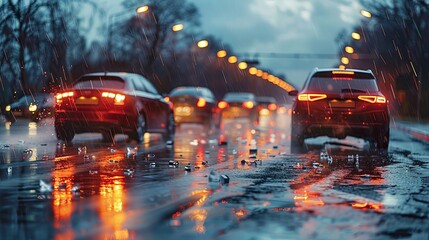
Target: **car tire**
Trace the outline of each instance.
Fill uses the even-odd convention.
[[[75,135],[75,133],[72,126],[65,124],[55,123],[55,132],[58,140],[66,141],[67,142],[71,142],[73,139]]]
[[[144,115],[140,113],[141,114],[138,114],[135,124],[134,131],[129,134],[129,139],[137,141],[137,143],[142,143],[144,139],[144,135],[146,131],[146,123]]]
[[[174,143],[175,130],[176,124],[174,118],[174,114],[172,113],[170,113],[167,120],[166,127],[166,131],[163,135],[163,138],[165,142]]]
[[[386,129],[382,128],[384,129],[380,129],[376,130],[376,135],[374,136],[375,142],[376,140],[377,147],[378,149],[385,150],[387,151],[389,144],[390,133],[388,128]]]

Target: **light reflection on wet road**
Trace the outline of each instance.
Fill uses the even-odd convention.
[[[351,238],[370,239],[397,237],[427,238],[429,227],[427,202],[428,150],[426,144],[414,143],[412,154],[402,147],[405,142],[412,142],[406,135],[393,131],[390,158],[373,156],[359,140],[347,139],[340,144],[334,143],[324,145],[309,143],[309,151],[301,154],[291,154],[289,147],[289,117],[281,116],[275,121],[263,120],[257,128],[244,121],[225,122],[219,131],[208,131],[198,125],[184,125],[177,129],[174,146],[166,146],[159,135],[145,135],[145,142],[139,145],[127,141],[126,136],[118,136],[114,144],[102,143],[99,134],[82,134],[77,136],[72,145],[66,146],[54,139],[52,123],[48,120],[36,124],[23,120],[0,128],[0,229],[6,239],[71,239],[75,238],[110,239],[150,239],[219,238],[231,239],[241,237],[248,239],[278,238],[343,239]],[[231,180],[230,184],[207,183],[211,169],[217,174],[227,174]],[[52,185],[52,191],[41,191],[39,180]],[[249,151],[253,144],[258,147],[257,158],[250,158]],[[332,162],[320,158],[320,151],[326,152],[333,158]],[[138,148],[136,155],[127,154],[127,148]],[[171,165],[170,160],[177,161],[179,166]],[[228,143],[220,146],[219,139]],[[191,171],[184,171],[188,163]]]

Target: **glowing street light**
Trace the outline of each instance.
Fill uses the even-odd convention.
[[[177,24],[173,26],[172,27],[172,31],[176,32],[180,31],[184,29],[184,25],[182,24]]]
[[[145,5],[143,6],[141,6],[136,9],[136,12],[139,13],[143,13],[149,10],[149,6]]]
[[[345,65],[349,64],[349,59],[346,57],[342,57],[341,60],[341,62]]]
[[[207,47],[209,43],[208,42],[207,40],[200,40],[197,44],[197,45],[199,48],[203,48]]]
[[[246,62],[240,62],[238,65],[239,69],[243,70],[247,69],[247,65],[248,66]]]
[[[345,48],[345,52],[349,53],[350,54],[354,53],[354,49],[350,46],[346,46]]]
[[[360,40],[361,38],[360,34],[355,32],[353,32],[351,36],[352,36],[352,38],[356,40]]]
[[[217,53],[217,57],[222,58],[226,57],[227,53],[225,50],[219,50]]]
[[[263,76],[263,71],[261,70],[257,70],[256,75],[256,76],[261,77]]]
[[[249,73],[252,75],[256,75],[258,71],[258,69],[254,67],[250,67],[252,68],[249,68]]]
[[[338,68],[342,70],[345,70],[347,68],[343,65],[339,65],[339,67]]]
[[[236,56],[231,56],[228,58],[228,62],[231,63],[236,63],[238,60]]]
[[[369,11],[362,9],[360,12],[362,16],[369,18],[373,17],[372,16],[372,15]]]
[[[268,78],[269,74],[267,72],[263,72],[262,77],[262,79],[267,80],[268,80]]]

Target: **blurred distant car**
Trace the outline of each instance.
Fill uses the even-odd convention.
[[[71,141],[77,133],[94,132],[98,132],[102,133],[104,141],[112,141],[115,134],[119,133],[128,135],[130,139],[139,142],[143,141],[144,132],[157,133],[161,133],[166,141],[174,141],[175,126],[173,112],[169,103],[166,102],[149,81],[142,76],[137,74],[130,73],[102,72],[104,73],[93,73],[84,75],[75,82],[72,88],[65,90],[56,94],[55,119],[55,130],[58,140]]]
[[[221,119],[228,118],[247,118],[253,122],[256,122],[258,118],[256,107],[255,95],[253,93],[243,92],[230,92],[225,94],[224,98],[218,103],[218,107],[221,111]]]
[[[276,113],[278,107],[276,101],[277,100],[273,97],[265,96],[259,96],[255,98],[257,106],[256,104],[256,106],[259,116],[274,116]]]
[[[54,113],[55,100],[53,95],[48,93],[39,93],[32,95],[26,95],[22,97],[17,101],[10,104],[6,106],[4,111],[6,120],[12,122],[16,121],[16,117],[25,117],[29,118],[33,121],[38,121],[43,118],[52,117]]]
[[[291,105],[289,104],[278,104],[277,107],[277,115],[282,115],[284,114],[291,115],[292,113]]]
[[[373,73],[369,70],[359,70],[349,69],[345,70],[335,69],[316,69],[309,76],[300,92],[295,91],[288,93],[296,98],[293,107],[293,111],[291,129],[291,140],[292,146],[299,146],[303,144],[305,138],[320,136],[327,136],[342,139],[348,136],[352,136],[362,138],[373,142],[378,149],[387,150],[389,143],[389,113],[386,99],[380,91]]]
[[[173,104],[175,121],[177,125],[183,123],[201,123],[208,127],[212,127],[218,124],[219,119],[216,106],[217,102],[213,94],[209,89],[202,87],[178,87],[172,90],[167,99],[169,101]]]

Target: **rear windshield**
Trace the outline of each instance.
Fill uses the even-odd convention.
[[[175,89],[171,92],[170,96],[182,96],[186,95],[193,96],[198,96],[198,97],[203,95],[201,89],[195,88],[179,88]]]
[[[256,102],[265,104],[274,103],[276,102],[275,98],[271,97],[256,97]]]
[[[224,98],[224,100],[229,101],[245,101],[254,100],[254,95],[250,93],[227,93]]]
[[[361,93],[365,93],[378,92],[378,88],[375,79],[357,79],[353,78],[352,80],[345,78],[333,78],[313,77],[310,81],[307,88],[309,91],[320,92],[342,93],[344,92]]]
[[[105,78],[107,77],[88,77],[80,79],[78,82],[74,83],[74,88],[79,89],[109,89],[123,89],[125,88],[125,84],[124,80],[120,78],[111,77]]]

